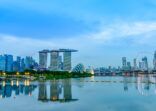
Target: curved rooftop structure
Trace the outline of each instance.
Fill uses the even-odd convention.
[[[45,49],[41,51],[38,52],[40,53],[44,53],[57,52],[78,52],[78,50],[72,49],[55,49],[49,50]]]
[[[47,66],[49,67],[49,70],[56,71],[60,70],[67,71],[71,71],[71,66],[72,68],[71,61],[72,52],[76,52],[79,50],[71,49],[57,49],[49,50],[45,49],[41,51],[39,51],[39,61],[40,69],[43,70],[47,69]],[[48,56],[50,52],[50,66],[48,66],[47,63],[49,63],[48,60]],[[60,53],[63,53],[61,56]]]

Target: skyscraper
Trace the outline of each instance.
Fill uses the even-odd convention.
[[[19,62],[15,61],[13,63],[13,71],[18,72],[19,71],[18,67],[18,63]]]
[[[5,71],[10,72],[14,71],[13,70],[13,56],[11,55],[5,55],[6,61]]]
[[[50,66],[50,70],[54,71],[58,71],[59,67],[59,52],[58,51],[54,52],[55,51],[51,52],[51,57]]]
[[[2,55],[0,55],[0,71],[5,71],[6,67],[6,57]]]
[[[156,52],[155,50],[153,62],[154,70],[156,70]]]
[[[148,70],[148,62],[147,57],[143,57],[142,59],[143,65],[143,70]]]
[[[62,56],[59,56],[59,61],[58,59],[59,63],[59,70],[63,70],[63,65]]]
[[[39,54],[39,67],[42,69],[46,69],[47,67],[47,63],[48,51],[46,50],[42,50],[44,51],[40,51]]]
[[[142,67],[143,63],[141,62],[139,62],[139,70],[142,70],[143,65]]]
[[[131,63],[129,62],[127,62],[127,69],[130,70],[131,70]]]
[[[71,69],[71,52],[65,52],[63,53],[64,57],[64,62],[63,67],[64,71],[70,71]]]
[[[133,61],[134,66],[134,70],[137,70],[137,61],[136,57]]]
[[[33,69],[34,65],[34,61],[32,57],[28,56],[25,58],[25,69]]]
[[[25,69],[25,59],[23,57],[21,60],[21,67],[20,71],[23,72]]]
[[[122,69],[125,70],[127,66],[127,64],[126,57],[123,57],[122,60]]]
[[[52,50],[45,50],[39,51],[39,63],[41,71],[43,68],[43,70],[47,68],[47,60],[48,54],[49,52],[51,56],[49,57],[51,57],[50,60],[50,65],[49,69],[55,71],[61,70],[63,69],[65,71],[71,71],[71,53],[73,52],[77,52],[77,50],[71,49],[56,49]],[[62,57],[58,54],[63,53],[63,60],[62,62]]]
[[[19,72],[21,69],[21,57],[17,56],[17,60],[16,58],[17,64],[17,68]]]

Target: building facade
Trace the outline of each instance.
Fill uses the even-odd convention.
[[[50,70],[54,71],[58,71],[59,67],[59,52],[55,51],[57,52],[51,52],[51,53],[50,57],[51,55],[50,66]]]
[[[125,70],[126,70],[127,66],[127,64],[126,57],[122,57],[122,69]]]
[[[5,55],[6,62],[5,66],[6,64],[5,69],[5,71],[10,72],[14,71],[13,70],[13,55]]]
[[[47,58],[48,60],[47,56],[48,58],[48,53],[45,49],[44,51],[40,51],[39,54],[39,67],[42,69],[46,69],[47,67]]]
[[[0,71],[5,71],[6,67],[6,57],[2,55],[0,55]]]

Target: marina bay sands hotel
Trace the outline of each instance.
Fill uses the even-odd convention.
[[[66,71],[70,71],[72,67],[71,62],[71,54],[72,52],[76,52],[79,50],[69,49],[59,49],[55,50],[45,50],[39,51],[39,63],[40,69],[45,70],[48,68],[49,70],[53,71],[57,71],[61,70]],[[50,52],[50,66],[48,66],[49,61],[48,60],[48,55]],[[62,53],[62,55],[59,54]]]

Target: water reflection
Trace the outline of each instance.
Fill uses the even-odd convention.
[[[66,79],[62,80],[54,80],[50,82],[50,98],[48,95],[48,86],[46,82],[41,82],[39,85],[39,89],[38,100],[44,102],[50,101],[57,102],[65,102],[76,101],[79,99],[73,99],[72,96],[72,91],[71,80],[69,79]],[[60,96],[63,95],[63,97]]]
[[[82,86],[84,86],[90,84],[90,83],[87,78],[84,78],[80,79],[73,79],[71,82],[71,79],[57,80],[49,81],[37,82],[36,85],[33,81],[32,84],[29,80],[21,81],[1,81],[0,84],[0,97],[3,98],[15,97],[22,94],[27,96],[36,95],[36,99],[38,99],[38,101],[45,102],[66,102],[77,101],[78,99],[73,97],[73,93],[74,93],[72,89],[72,84],[75,84],[76,87],[81,88],[86,88]],[[110,77],[114,79],[111,79],[112,82],[116,80],[118,81],[113,83],[117,84],[123,84],[123,90],[126,92],[131,91],[131,88],[134,88],[139,94],[143,95],[147,95],[156,94],[156,77],[152,75],[139,75],[139,74],[136,76],[123,76],[122,79],[117,79],[120,77]],[[96,79],[100,80],[103,78],[92,78],[94,77],[90,78],[90,79],[93,86],[96,85],[103,85],[101,84],[97,84],[97,82],[100,83]],[[109,78],[105,78],[108,82]],[[33,92],[37,92],[38,93],[33,93]],[[104,80],[100,81],[103,82],[103,81]],[[105,87],[105,85],[102,86]]]
[[[17,96],[21,94],[29,95],[33,94],[32,93],[35,89],[36,87],[37,89],[37,85],[23,84],[25,83],[21,82],[19,84],[19,81],[3,81],[0,85],[0,97],[4,98],[9,97],[11,97],[13,93],[13,91],[16,96]],[[24,82],[30,83],[29,82],[29,81],[25,80]]]
[[[156,92],[156,77],[153,75],[138,75],[134,77],[124,76],[123,79],[124,87],[124,91],[128,91],[130,86],[131,85],[135,83],[135,87],[138,92],[142,95],[149,95],[151,92],[154,93]],[[154,87],[152,87],[152,84],[154,84]]]

